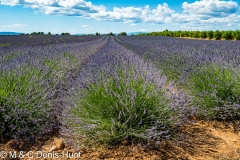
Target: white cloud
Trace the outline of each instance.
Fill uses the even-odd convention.
[[[233,14],[226,17],[216,18],[211,18],[204,20],[200,20],[193,23],[186,23],[181,25],[181,29],[188,30],[204,30],[217,29],[221,30],[225,28],[234,27],[234,26],[237,27],[240,22],[240,15]]]
[[[93,28],[91,26],[87,25],[82,25],[82,29],[83,28],[86,30],[93,30]]]
[[[105,7],[101,5],[99,6],[94,5],[90,2],[86,2],[85,0],[20,0],[22,1],[16,0],[3,0],[2,3],[2,5],[9,5],[13,6],[18,4],[23,6],[28,7],[39,10],[39,11],[44,13],[47,14],[63,15],[72,16],[84,16],[89,17],[88,14],[91,13],[96,13],[102,10],[105,10]]]
[[[202,31],[200,30],[212,30],[213,28],[212,27],[208,25],[204,25],[198,24],[199,25],[193,24],[184,24],[180,26],[180,30],[190,30],[194,31],[198,30]]]
[[[91,26],[88,25],[82,25],[83,28],[87,28]]]
[[[148,30],[144,29],[139,29],[139,32],[146,32]]]
[[[240,22],[240,15],[233,14],[226,17],[218,18],[213,18],[206,20],[202,20],[198,23],[207,25],[212,26],[220,28],[219,29],[237,26]]]
[[[175,11],[169,8],[167,3],[165,3],[162,5],[159,4],[156,8],[151,10],[148,5],[147,5],[143,7],[124,7],[120,8],[116,7],[113,8],[113,11],[109,11],[103,10],[101,12],[89,15],[93,18],[95,18],[99,20],[121,21],[122,21],[125,23],[131,23],[148,22],[161,23],[165,23],[169,21],[169,19],[171,16]]]
[[[4,0],[0,1],[2,5],[8,5],[13,6],[18,5],[19,1],[20,0]]]
[[[237,26],[238,23],[240,23],[240,15],[236,15],[235,13],[239,8],[238,3],[233,1],[210,0],[209,0],[200,0],[202,1],[197,1],[191,4],[186,2],[183,3],[182,6],[184,10],[183,13],[177,13],[172,15],[171,20],[173,24],[175,23],[177,24],[182,23],[181,25],[181,29],[190,30],[201,30],[218,29],[227,28],[231,26]]]
[[[183,3],[182,6],[184,10],[185,13],[189,13],[191,15],[199,16],[204,18],[217,17],[223,17],[227,16],[236,12],[239,7],[238,8],[238,3],[233,1],[229,1],[211,0],[200,0],[202,1],[197,1],[193,3],[190,4],[186,2]]]
[[[240,23],[240,15],[239,15],[234,14],[230,15],[226,17],[217,18],[213,18],[205,20],[201,20],[200,22],[205,23],[226,23],[224,24],[231,23]]]
[[[8,28],[19,28],[28,27],[28,25],[22,24],[14,24],[10,25],[3,25],[3,27]]]
[[[8,5],[12,6],[17,5],[21,5],[25,7],[29,7],[35,9],[35,11],[41,12],[45,14],[49,14],[71,16],[79,16],[87,18],[87,19],[92,18],[99,20],[106,21],[118,21],[123,23],[128,24],[132,27],[136,26],[136,23],[143,23],[168,24],[185,26],[187,24],[192,27],[206,26],[213,25],[221,25],[228,26],[239,25],[236,23],[240,23],[240,16],[235,14],[239,7],[237,2],[233,1],[221,0],[202,0],[196,1],[192,3],[184,2],[181,7],[185,10],[181,13],[177,13],[169,7],[167,3],[159,4],[153,10],[148,5],[141,7],[114,7],[111,11],[106,9],[106,7],[102,5],[95,5],[88,1],[82,0],[16,0],[2,0],[2,5]],[[81,26],[86,30],[92,30],[93,28],[88,25]]]
[[[125,24],[132,23],[133,23],[133,20],[125,20],[123,23]]]

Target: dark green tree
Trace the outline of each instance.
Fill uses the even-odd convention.
[[[108,34],[106,35],[112,36],[116,35],[111,32]]]
[[[240,40],[240,30],[236,30],[234,33],[234,37],[236,40]]]
[[[66,33],[68,32],[64,33],[61,33],[61,35],[70,35],[70,33]]]
[[[233,33],[231,32],[233,31],[222,31],[222,38],[226,40],[232,40],[234,37]]]
[[[207,32],[206,31],[202,31],[200,34],[200,38],[206,39],[207,37]]]
[[[192,37],[195,38],[199,38],[200,36],[200,31],[193,31],[193,33]]]
[[[213,37],[214,32],[210,30],[211,31],[207,31],[207,37],[208,39],[212,39]]]
[[[188,32],[188,37],[194,38],[193,37],[193,32],[191,31]]]
[[[126,36],[128,34],[126,32],[122,32],[117,35],[119,36]]]
[[[221,32],[218,30],[216,30],[213,35],[216,40],[220,40],[222,36]]]

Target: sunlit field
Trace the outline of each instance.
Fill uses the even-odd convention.
[[[138,145],[144,148],[151,149],[163,145],[167,142],[180,147],[180,142],[188,143],[187,133],[182,130],[184,126],[191,127],[200,122],[205,123],[219,123],[234,127],[235,132],[239,133],[240,107],[240,41],[193,40],[158,36],[36,36],[15,36],[15,38],[8,36],[0,37],[0,142],[5,143],[12,140],[26,144],[34,144],[48,136],[52,137],[56,136],[64,139],[64,143],[74,150],[92,149],[100,146],[104,148],[121,145],[125,142],[130,145]]]

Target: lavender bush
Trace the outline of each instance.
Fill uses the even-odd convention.
[[[72,134],[68,135],[70,128],[80,145],[84,145],[89,146],[97,144],[115,144],[127,139],[132,142],[151,142],[159,144],[164,139],[170,139],[178,125],[185,122],[187,116],[182,114],[187,112],[187,101],[185,95],[179,92],[173,93],[173,84],[166,85],[166,77],[161,75],[150,63],[146,63],[140,58],[125,48],[119,45],[111,39],[106,46],[97,53],[90,62],[86,64],[79,74],[76,81],[72,82],[72,94],[67,98],[66,109],[63,113],[65,125],[62,130],[62,134],[70,138]]]
[[[53,88],[48,88],[49,86],[47,82],[48,77],[45,76],[49,74],[48,70],[43,73],[36,69],[30,69],[25,68],[24,71],[14,71],[7,73],[1,73],[0,80],[1,89],[0,90],[0,108],[1,112],[0,117],[0,139],[4,139],[13,138],[20,140],[30,140],[37,135],[51,132],[54,128],[56,122],[55,121],[53,113],[53,107],[51,103],[51,95],[54,91]]]
[[[0,118],[0,140],[5,140],[9,138],[13,138],[21,141],[34,142],[35,139],[49,133],[53,133],[55,129],[58,129],[59,125],[58,115],[59,115],[62,109],[62,97],[66,95],[67,85],[70,80],[74,78],[74,75],[77,70],[81,69],[82,64],[98,51],[101,47],[105,45],[107,41],[106,37],[103,37],[97,40],[89,42],[75,43],[67,44],[63,46],[59,45],[28,47],[12,47],[0,49],[1,53],[0,57],[2,61],[0,65],[1,70],[0,75],[0,111],[1,109]],[[14,56],[10,56],[12,53]]]
[[[194,98],[193,106],[198,108],[198,115],[195,116],[210,119],[231,120],[239,120],[240,111],[239,108],[240,103],[239,86],[240,55],[239,50],[240,42],[236,41],[212,41],[192,40],[180,39],[168,37],[137,37],[133,36],[131,37],[117,37],[116,41],[137,53],[140,56],[146,60],[150,60],[154,65],[158,69],[168,76],[169,80],[174,80],[178,84],[178,88],[184,89],[186,94],[187,93]]]
[[[231,121],[240,119],[240,79],[240,73],[232,68],[223,67],[215,64],[210,65],[204,66],[191,73],[187,80],[187,86],[191,89],[190,94],[194,96],[194,104],[201,110],[201,114],[206,118],[213,118],[223,120],[231,120]]]

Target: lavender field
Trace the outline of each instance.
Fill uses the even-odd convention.
[[[83,147],[90,147],[101,144],[111,145],[120,143],[126,139],[133,143],[137,143],[147,146],[151,144],[158,145],[164,140],[174,141],[181,138],[178,128],[185,124],[193,124],[193,119],[222,121],[236,123],[240,120],[240,41],[211,41],[180,39],[169,37],[107,36],[98,36],[74,37],[69,36],[66,40],[55,45],[56,39],[50,39],[40,39],[33,41],[27,38],[18,43],[18,40],[8,40],[8,45],[3,45],[0,50],[0,141],[12,139],[33,143],[39,138],[52,133],[60,134],[67,139],[68,143],[76,148]]]

